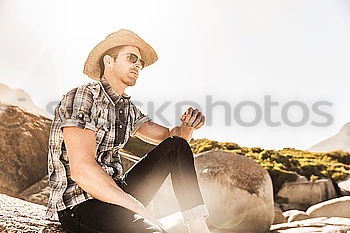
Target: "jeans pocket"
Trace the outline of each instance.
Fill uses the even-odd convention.
[[[69,232],[72,232],[71,228],[73,224],[72,214],[70,209],[66,209],[64,210],[56,212],[58,213],[58,215],[59,221],[64,229]]]

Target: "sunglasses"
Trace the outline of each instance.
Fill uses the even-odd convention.
[[[128,61],[134,64],[137,63],[138,59],[140,61],[141,65],[141,69],[143,69],[145,64],[144,60],[143,60],[137,56],[138,55],[132,53],[128,53]]]

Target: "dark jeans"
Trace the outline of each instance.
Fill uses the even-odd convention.
[[[194,165],[193,154],[187,141],[180,137],[174,136],[166,139],[158,145],[125,173],[123,177],[123,182],[117,182],[118,186],[147,206],[153,198],[169,174],[171,175],[171,179],[175,195],[178,201],[181,211],[188,210],[204,203],[199,187]],[[125,233],[152,233],[165,232],[165,230],[160,228],[141,216],[123,207],[107,203],[102,202],[96,199],[92,199],[75,206],[72,210],[68,209],[59,212],[59,218],[62,225],[68,232],[102,232]]]

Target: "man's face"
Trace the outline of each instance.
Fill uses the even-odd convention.
[[[141,55],[138,48],[134,46],[124,46],[120,51],[115,61],[113,58],[110,67],[111,75],[117,79],[120,79],[121,81],[129,86],[134,86],[138,77],[139,71],[141,70],[142,66],[140,60],[139,60],[135,63],[130,62],[128,58],[130,54],[134,54],[141,59]]]

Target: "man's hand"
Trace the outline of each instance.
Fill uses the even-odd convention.
[[[164,227],[155,216],[148,212],[149,211],[145,209],[145,210],[142,214],[143,217],[147,219],[154,224],[162,228],[164,228]]]
[[[182,125],[194,127],[194,129],[198,129],[203,126],[205,121],[205,117],[202,113],[197,110],[199,109],[193,109],[191,106],[181,117]]]

